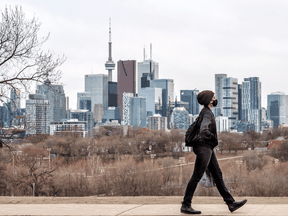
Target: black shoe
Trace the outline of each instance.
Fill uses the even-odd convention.
[[[234,201],[233,203],[227,204],[230,211],[231,212],[233,212],[243,206],[247,201],[247,199],[243,199],[245,200],[238,202]]]
[[[190,214],[201,214],[201,211],[195,210],[190,206],[191,207],[189,207],[182,205],[181,210],[180,208],[181,213]]]

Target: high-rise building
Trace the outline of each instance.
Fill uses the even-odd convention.
[[[168,115],[169,114],[168,109],[169,111],[169,99],[170,101],[170,102],[174,102],[174,80],[172,79],[156,79],[151,81],[152,85],[151,87],[162,88],[162,116],[164,116],[168,117]],[[168,125],[170,121],[169,117],[168,120]]]
[[[137,126],[140,127],[147,127],[147,119],[146,102],[146,98],[142,97],[133,97],[131,101],[132,111],[131,125]]]
[[[50,81],[50,80],[47,79],[43,85],[37,85],[37,92],[40,94],[45,95],[47,100],[49,101],[50,107],[50,121],[52,122],[56,121],[56,122],[61,120],[62,119],[66,119],[66,100],[64,90],[62,85],[52,85]]]
[[[103,108],[103,105],[101,104],[95,104],[94,107],[93,113],[94,119],[94,121],[97,125],[97,123],[101,123],[102,121],[103,116],[105,111]]]
[[[94,124],[93,113],[91,111],[87,110],[71,110],[70,115],[70,119],[78,119],[78,121],[85,122],[86,122],[85,127],[85,131],[89,131],[88,132],[92,130],[94,126]]]
[[[175,107],[173,110],[172,115],[172,119],[171,119],[173,127],[179,129],[188,129],[188,128],[190,124],[190,119],[189,112],[183,107]]]
[[[283,92],[275,92],[268,95],[267,96],[267,117],[268,119],[273,121],[274,127],[278,127],[280,125],[284,124],[288,124],[288,95],[284,95],[286,94]]]
[[[242,117],[242,84],[238,84],[238,120],[243,120]]]
[[[108,109],[104,111],[104,114],[102,118],[102,123],[107,123],[105,122],[110,121],[117,120],[120,125],[121,123],[121,117],[119,109],[119,107],[108,107]]]
[[[124,92],[133,94],[133,97],[136,96],[136,60],[128,60],[124,61],[120,60],[117,63],[117,70],[118,80],[117,87],[118,105],[121,116],[121,121],[123,121],[123,94]]]
[[[249,78],[244,78],[244,82],[242,82],[242,119],[247,122],[251,123],[255,125],[255,131],[260,133],[261,129],[261,83],[259,79],[259,77],[251,77]]]
[[[199,90],[195,90],[197,89],[193,90],[180,90],[180,100],[184,102],[188,102],[189,104],[189,108],[187,110],[189,113],[190,114],[194,115],[198,115],[200,111],[200,105],[197,100],[197,96],[199,92]]]
[[[7,104],[5,102],[2,107],[1,105],[0,108],[0,129],[1,127],[5,127],[9,126],[8,123],[8,115],[9,117],[8,113],[9,113]]]
[[[105,64],[106,71],[107,69],[108,71],[108,81],[112,82],[112,70],[116,69],[115,68],[115,64],[113,60],[112,59],[112,48],[111,33],[111,18],[109,21],[109,44],[108,42],[109,48],[109,53],[108,60]]]
[[[234,130],[236,121],[238,121],[238,82],[237,78],[227,77],[229,78],[223,78],[223,89],[222,93],[223,97],[222,100],[223,112],[223,116],[228,117],[228,126],[229,130]]]
[[[29,98],[26,102],[26,133],[27,135],[40,134],[49,134],[50,116],[50,107],[49,100],[46,99],[46,95],[36,94],[29,94]]]
[[[163,117],[159,114],[154,114],[153,116],[149,116],[148,119],[148,128],[151,130],[160,130],[167,131],[167,117]]]
[[[123,92],[123,106],[122,104],[123,109],[122,113],[123,125],[131,125],[131,116],[132,114],[131,105],[132,101],[131,103],[132,98],[134,95],[133,93],[129,93]]]
[[[17,113],[17,110],[20,110],[20,91],[13,88],[12,87],[10,94],[11,108],[11,112]]]
[[[138,65],[138,78],[137,85],[138,93],[140,92],[141,88],[151,87],[150,82],[150,81],[155,79],[159,79],[159,63],[156,62],[152,60],[152,46],[150,43],[150,59],[147,60],[145,54],[145,47],[144,50],[144,57],[143,62],[139,62]]]
[[[176,107],[184,107],[188,112],[189,107],[189,103],[187,102],[174,100],[176,101],[172,102],[171,103],[171,107],[172,109]]]
[[[21,109],[20,104],[20,91],[13,88],[12,87],[10,94],[10,101],[7,103],[8,113],[6,113],[8,119],[7,120],[7,126],[12,126],[10,125],[18,126],[18,122],[16,118],[18,118],[15,116],[20,116]]]
[[[215,106],[215,117],[223,115],[223,79],[226,78],[227,78],[227,74],[215,74],[215,96],[218,101],[218,104],[216,108]]]
[[[262,121],[266,121],[267,119],[267,112],[266,108],[262,107],[261,109],[261,113]]]
[[[108,85],[108,106],[111,107],[118,107],[118,103],[117,90],[117,82],[110,82],[109,80]]]
[[[147,116],[153,116],[156,112],[157,106],[159,106],[159,100],[162,101],[162,88],[148,87],[146,88],[141,88],[139,92],[138,91],[138,96],[147,98],[146,99],[146,106]]]
[[[130,125],[142,127],[147,127],[147,123],[146,105],[146,98],[142,97],[133,97],[133,93],[125,93],[124,91],[123,96],[123,118],[124,120],[123,124],[126,125]]]
[[[216,124],[217,132],[222,132],[229,131],[229,127],[228,124],[229,120],[228,117],[224,116],[219,116],[215,118]]]
[[[94,110],[95,105],[98,104],[102,105],[103,106],[103,110],[106,110],[108,107],[108,76],[104,74],[88,74],[90,75],[85,75],[85,92],[90,92],[91,94],[91,110],[93,111],[93,115],[95,115]],[[102,120],[102,115],[101,118]]]
[[[70,115],[69,110],[69,98],[67,95],[66,100],[66,119],[69,119]]]
[[[77,93],[77,109],[80,110],[90,110],[88,111],[92,112],[92,102],[91,93],[89,92],[79,92],[81,93]]]

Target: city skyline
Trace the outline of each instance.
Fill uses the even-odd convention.
[[[215,90],[214,79],[214,74],[223,73],[236,78],[241,82],[248,77],[259,77],[262,83],[262,107],[267,107],[267,95],[277,91],[288,93],[286,89],[286,76],[285,72],[288,67],[286,60],[288,45],[287,32],[283,27],[287,16],[286,11],[288,3],[284,1],[270,2],[255,1],[253,5],[248,1],[235,2],[221,1],[181,1],[175,4],[170,1],[145,2],[129,1],[122,2],[112,1],[103,2],[93,1],[59,1],[40,1],[27,0],[19,1],[13,0],[9,1],[1,1],[0,5],[2,10],[7,6],[21,5],[28,19],[35,15],[42,24],[40,32],[44,36],[50,32],[50,38],[44,46],[45,49],[54,50],[56,54],[67,56],[67,60],[61,67],[63,74],[62,81],[65,85],[64,90],[70,101],[69,106],[74,110],[77,106],[77,92],[83,92],[84,86],[84,74],[108,74],[104,65],[107,60],[109,36],[109,20],[111,16],[112,40],[112,55],[114,62],[121,60],[135,59],[137,63],[143,61],[143,49],[145,43],[147,49],[151,42],[153,46],[153,61],[159,62],[159,78],[174,79],[175,87],[175,96],[180,99],[180,90],[196,88],[200,91],[206,89]],[[113,72],[113,81],[117,81],[116,68]]]

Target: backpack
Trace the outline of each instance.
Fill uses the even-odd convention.
[[[193,147],[198,140],[198,136],[199,130],[200,129],[197,125],[197,123],[199,119],[199,117],[197,117],[195,121],[190,125],[186,132],[185,137],[185,145],[189,147]]]

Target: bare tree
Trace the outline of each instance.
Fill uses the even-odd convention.
[[[25,15],[21,7],[15,6],[14,10],[10,7],[1,12],[2,18],[0,25],[0,88],[1,92],[0,97],[2,102],[4,98],[8,98],[7,90],[13,88],[18,90],[22,90],[24,89],[29,92],[29,87],[32,82],[44,83],[45,79],[49,79],[51,83],[57,82],[62,74],[57,68],[64,63],[65,57],[58,57],[54,60],[52,51],[44,52],[42,49],[42,45],[49,39],[49,33],[45,38],[38,39],[38,34],[41,24],[34,16],[31,20],[25,18]]]
[[[21,6],[10,7],[6,7],[1,13],[0,28],[0,104],[6,102],[9,98],[9,92],[13,89],[21,92],[30,93],[32,83],[43,84],[48,79],[51,84],[59,82],[62,72],[57,68],[65,62],[66,58],[63,56],[54,58],[54,53],[51,51],[43,51],[42,46],[49,38],[49,33],[46,37],[40,38],[38,36],[41,24],[35,16],[31,19],[26,18]]]
[[[50,184],[47,183],[52,180],[54,171],[57,169],[53,165],[50,170],[47,165],[45,166],[42,161],[43,157],[44,157],[46,152],[43,148],[28,147],[22,150],[23,154],[20,158],[19,156],[17,163],[18,167],[17,174],[14,179],[15,190],[21,193],[28,190],[27,188],[31,188],[31,192],[35,187],[35,196],[44,195],[48,195],[46,190],[45,192],[45,187]]]

